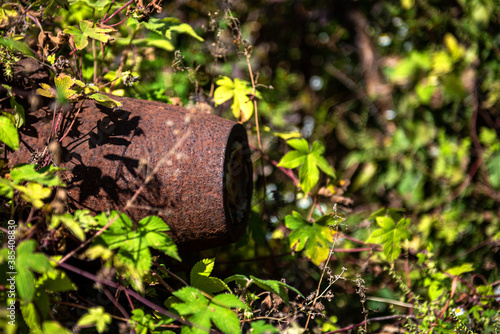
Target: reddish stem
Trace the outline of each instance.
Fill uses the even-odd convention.
[[[105,24],[116,15],[122,11],[124,9],[134,2],[134,0],[129,0],[126,4],[121,7],[108,17],[107,19],[103,20],[102,24]]]

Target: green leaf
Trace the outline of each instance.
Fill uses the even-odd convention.
[[[227,101],[232,98],[233,98],[234,94],[234,85],[233,81],[229,78],[225,76],[224,76],[219,79],[215,82],[218,86],[214,93],[214,101],[216,105],[219,105]]]
[[[63,100],[71,100],[75,98],[76,91],[71,89],[75,83],[75,79],[70,76],[63,73],[59,75],[54,79],[57,92],[57,98]]]
[[[60,334],[69,334],[73,333],[69,330],[65,328],[59,323],[55,321],[45,321],[43,322],[42,333],[45,334],[51,334],[55,333]]]
[[[312,156],[314,158],[315,162],[316,165],[326,174],[334,178],[335,178],[335,172],[333,168],[329,165],[326,159],[322,156],[313,153]]]
[[[69,3],[72,4],[82,3],[93,9],[98,10],[96,11],[102,10],[109,7],[110,4],[113,4],[114,1],[110,0],[70,0]]]
[[[475,270],[473,264],[474,263],[464,263],[464,264],[450,268],[445,272],[449,273],[451,275],[455,276],[459,276],[464,273],[471,272]]]
[[[223,76],[215,82],[218,86],[214,93],[214,101],[217,106],[233,98],[233,102],[231,108],[234,116],[242,122],[247,121],[252,116],[254,107],[252,100],[249,96],[253,94],[252,88],[249,82],[236,78],[233,82],[230,78]],[[256,97],[261,97],[260,93],[256,92]]]
[[[298,290],[291,286],[287,284],[280,281],[272,280],[263,280],[253,276],[250,276],[251,281],[261,288],[267,291],[270,291],[280,296],[285,303],[289,304],[288,290],[291,290],[298,294],[299,296],[304,297]]]
[[[153,332],[156,326],[151,314],[147,314],[145,315],[143,310],[141,309],[136,309],[132,311],[132,315],[130,319],[132,324],[135,324],[135,329],[137,334],[148,334],[149,332]]]
[[[500,152],[496,152],[491,158],[487,160],[486,165],[491,186],[495,189],[500,189]]]
[[[103,94],[98,93],[94,93],[94,94],[89,95],[89,99],[90,98],[96,101],[100,104],[105,106],[109,108],[113,108],[118,107],[122,105],[119,101],[114,100],[111,98]]]
[[[112,319],[110,314],[106,313],[103,307],[99,306],[100,307],[95,307],[88,309],[88,313],[84,314],[77,322],[77,326],[95,326],[98,333],[102,333],[107,331],[107,326],[111,323]]]
[[[213,301],[208,300],[200,291],[192,287],[185,287],[173,293],[182,302],[174,303],[172,306],[180,315],[185,317],[196,326],[192,328],[183,327],[182,333],[204,333],[208,332],[213,322],[218,329],[225,333],[241,333],[239,320],[235,313],[228,307],[246,308],[246,306],[234,296],[225,294],[215,296]]]
[[[296,168],[300,166],[299,175],[299,186],[306,195],[311,191],[318,182],[320,177],[319,170],[320,169],[326,174],[332,177],[335,177],[335,173],[326,160],[322,155],[325,151],[325,147],[315,140],[311,148],[306,140],[302,138],[298,139],[291,139],[286,142],[295,149],[284,155],[278,164],[279,167],[291,168]]]
[[[43,186],[37,183],[28,183],[26,187],[21,186],[17,186],[15,188],[21,192],[21,198],[26,201],[32,203],[35,208],[41,208],[44,204],[43,199],[47,198],[51,195],[52,191],[51,189]]]
[[[56,173],[64,169],[55,167],[51,165],[46,166],[37,170],[35,165],[31,164],[23,164],[13,167],[10,174],[13,181],[17,184],[24,182],[35,182],[47,186],[51,187],[56,186],[64,186],[64,183],[62,183]]]
[[[288,144],[296,150],[304,154],[309,154],[310,150],[309,145],[306,139],[302,138],[298,138],[300,139],[291,139],[287,141]]]
[[[185,23],[180,23],[182,24],[172,26],[166,31],[165,36],[169,39],[171,39],[171,35],[173,31],[174,32],[186,34],[196,39],[201,42],[205,40],[199,36],[190,25]]]
[[[162,38],[147,38],[137,39],[137,38],[132,41],[132,44],[137,46],[140,47],[153,47],[167,51],[173,51],[175,48],[173,44],[169,41],[166,39]],[[127,45],[128,43],[128,39],[119,39],[117,40],[118,44],[123,44]]]
[[[81,50],[87,46],[89,37],[100,41],[104,43],[107,43],[111,37],[108,33],[114,31],[114,29],[107,27],[108,28],[93,27],[94,23],[92,21],[84,20],[79,23],[79,28],[72,26],[65,29],[64,32],[72,36],[75,43],[77,49]]]
[[[23,106],[16,101],[15,97],[12,96],[10,99],[10,103],[11,107],[14,111],[14,115],[16,127],[18,128],[22,127],[25,123],[25,111]]]
[[[253,321],[251,324],[252,330],[251,334],[262,334],[277,333],[281,332],[278,329],[269,324],[266,324],[264,320],[260,320],[256,321]]]
[[[57,292],[64,291],[77,290],[77,288],[71,281],[64,271],[54,270],[50,271],[44,273],[38,280],[36,284],[38,286],[43,286],[43,288],[48,290],[52,292]]]
[[[310,223],[303,219],[299,213],[294,211],[291,216],[289,215],[285,217],[285,223],[286,227],[292,230],[289,236],[291,250],[300,251],[305,248],[305,254],[314,264],[318,265],[327,259],[330,249],[331,244],[333,241],[332,231],[329,224],[330,220],[328,219],[319,220],[316,222]]]
[[[59,226],[61,222],[81,241],[83,242],[85,239],[85,234],[83,230],[79,224],[73,217],[72,215],[68,214],[54,214],[51,218],[51,224],[49,227],[51,230]]]
[[[410,234],[408,230],[410,223],[410,219],[403,218],[396,224],[392,218],[387,216],[376,217],[376,221],[380,228],[374,230],[366,242],[383,243],[383,251],[388,261],[393,262],[398,258],[401,252],[401,242],[409,238]]]
[[[16,124],[14,116],[8,113],[3,112],[0,116],[0,141],[4,142],[8,146],[12,149],[15,150],[19,149],[19,135],[15,124]]]
[[[227,294],[220,294],[214,297],[213,301],[225,307],[229,308],[246,309],[248,308],[246,304],[244,303],[237,297],[235,295],[226,293]]]
[[[278,164],[279,167],[283,167],[293,169],[298,167],[306,161],[307,156],[302,153],[298,151],[293,150],[285,154],[282,158]]]
[[[176,246],[172,240],[166,233],[169,229],[168,225],[159,217],[146,217],[141,220],[135,228],[131,220],[124,214],[113,211],[109,217],[102,213],[94,218],[103,226],[110,220],[118,216],[114,222],[101,236],[110,249],[120,249],[118,254],[122,261],[132,265],[138,272],[142,276],[149,270],[152,262],[151,255],[149,247],[157,249],[169,256],[180,261]]]
[[[300,168],[299,173],[299,178],[300,182],[299,185],[304,193],[307,194],[311,191],[314,186],[318,183],[319,179],[319,170],[316,163],[314,156],[312,154],[308,154],[304,163]]]
[[[43,274],[54,270],[51,266],[49,261],[45,255],[41,253],[34,253],[36,246],[36,242],[33,240],[28,240],[20,243],[16,249],[17,253],[17,257],[15,266],[17,271],[16,285],[20,298],[27,302],[33,300],[35,289],[35,283],[36,281],[33,272],[35,272]]]
[[[2,178],[0,178],[0,196],[3,196],[12,199],[12,198],[14,194],[15,185],[10,181],[6,179]]]
[[[229,287],[221,279],[214,277],[209,277],[213,269],[215,259],[204,259],[197,262],[193,267],[190,274],[190,282],[192,286],[204,291],[208,293],[212,293],[219,292],[226,289],[230,291]]]

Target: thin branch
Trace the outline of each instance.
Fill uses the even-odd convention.
[[[377,297],[373,297],[367,296],[366,299],[367,300],[389,304],[408,308],[413,309],[414,307],[414,305],[410,303],[407,303],[389,299]]]
[[[195,327],[205,330],[205,329],[193,324],[177,315],[154,303],[150,301],[146,298],[142,296],[138,293],[122,286],[117,283],[107,279],[104,279],[75,267],[65,263],[58,263],[58,267],[59,266],[65,269],[73,272],[79,274],[84,277],[95,282],[109,286],[113,288],[120,289],[124,291],[134,298],[148,307],[181,323],[188,326]]]
[[[135,1],[133,0],[129,0],[127,3],[118,9],[112,14],[107,18],[102,21],[102,24],[105,24],[116,15],[126,8],[127,7]]]
[[[108,289],[103,288],[104,293],[105,293],[108,298],[123,315],[127,320],[131,318],[130,317],[125,310],[120,304],[116,298],[108,291]]]
[[[91,237],[81,244],[76,248],[67,254],[59,261],[57,265],[59,265],[63,264],[66,260],[72,256],[77,252],[88,245],[88,244],[101,234],[113,224],[119,216],[120,215],[114,215],[116,216],[112,219],[102,228]]]
[[[393,315],[391,316],[378,317],[374,318],[368,319],[360,323],[348,326],[334,331],[328,332],[325,334],[331,334],[335,333],[346,332],[361,326],[365,325],[365,323],[388,320],[405,318],[406,319],[416,319],[416,316],[412,315]]]

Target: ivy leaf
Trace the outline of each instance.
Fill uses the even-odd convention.
[[[110,0],[69,0],[70,4],[80,3],[84,3],[85,4],[91,8],[97,10],[102,10],[111,4],[113,4],[114,1]]]
[[[464,263],[464,264],[450,268],[445,272],[449,273],[451,275],[455,276],[459,276],[464,273],[474,271],[474,267],[472,263]]]
[[[208,300],[200,291],[192,287],[185,287],[173,293],[181,302],[173,304],[172,307],[182,316],[186,317],[196,327],[183,327],[182,333],[204,333],[208,332],[211,326],[212,321],[218,329],[225,333],[241,333],[239,320],[237,316],[230,308],[247,308],[245,304],[240,301],[237,297],[225,294],[215,296],[212,301]]]
[[[41,253],[34,253],[36,246],[35,240],[28,240],[20,243],[16,249],[17,257],[15,266],[17,271],[16,284],[20,298],[27,302],[31,301],[33,299],[35,291],[35,283],[36,281],[33,272],[42,273],[47,273],[53,270],[47,257]]]
[[[280,296],[283,301],[288,304],[289,302],[288,294],[288,290],[292,290],[300,296],[303,297],[303,296],[298,290],[291,286],[283,282],[274,280],[263,280],[253,276],[247,277],[243,275],[237,274],[229,277],[224,280],[227,284],[234,281],[243,286],[250,287],[253,283],[266,291],[272,292]]]
[[[76,80],[70,76],[63,73],[54,78],[56,88],[55,89],[48,85],[44,83],[40,84],[41,88],[37,88],[37,93],[40,95],[51,98],[56,98],[60,101],[76,101],[79,96],[75,90],[71,89],[76,82]]]
[[[251,334],[261,334],[278,333],[279,331],[278,329],[269,324],[266,324],[264,320],[260,320],[256,321],[253,321],[251,324],[252,330]]]
[[[144,311],[141,309],[136,309],[132,311],[132,315],[130,319],[132,324],[135,326],[135,330],[137,334],[146,334],[150,332],[153,332],[156,327],[156,326],[151,314],[144,314]]]
[[[295,139],[291,139],[287,141],[288,145],[289,145],[293,148],[299,152],[303,154],[308,154],[310,150],[308,142],[303,138],[299,138]]]
[[[26,187],[22,186],[14,186],[17,190],[21,191],[21,195],[22,199],[33,204],[34,207],[40,208],[44,205],[43,200],[47,198],[51,195],[52,191],[51,189],[43,186],[37,183],[28,183]]]
[[[75,79],[70,76],[63,73],[62,73],[56,77],[54,79],[57,92],[57,98],[70,101],[68,100],[74,100],[76,97],[76,91],[71,89],[75,83]]]
[[[2,112],[0,116],[0,141],[4,142],[8,146],[12,149],[15,150],[19,149],[19,135],[17,130],[14,116],[6,112]]]
[[[103,307],[99,306],[100,307],[93,307],[88,309],[88,313],[84,314],[78,321],[76,325],[81,327],[88,326],[95,326],[98,333],[102,333],[107,331],[107,326],[111,323],[112,319],[110,314],[106,313]]]
[[[53,292],[67,291],[72,290],[77,290],[77,288],[71,281],[64,271],[54,270],[45,273],[39,278],[36,285],[38,286],[42,286],[46,289]]]
[[[17,165],[12,169],[10,174],[13,181],[17,184],[24,182],[35,182],[47,186],[51,187],[56,186],[64,186],[64,185],[59,178],[56,173],[56,172],[64,169],[58,168],[51,165],[46,166],[37,170],[35,168],[36,166],[32,164],[20,164],[22,165]]]
[[[174,32],[186,34],[196,39],[201,42],[205,41],[204,40],[203,38],[199,36],[189,24],[184,23],[180,23],[180,21],[179,20],[179,24],[171,26],[165,33],[166,38],[171,40],[172,36],[171,37],[173,31]]]
[[[219,86],[214,93],[214,101],[217,106],[233,98],[233,102],[231,108],[234,116],[242,122],[246,121],[253,115],[254,108],[252,100],[249,96],[253,96],[253,91],[249,82],[236,78],[233,82],[230,78],[223,76],[215,82]],[[255,97],[261,98],[261,94],[257,92]]]
[[[75,45],[77,49],[81,50],[87,46],[89,37],[97,40],[106,44],[112,36],[106,34],[115,30],[109,27],[104,28],[98,27],[93,27],[93,22],[88,20],[84,20],[79,23],[79,28],[72,26],[65,29],[64,32],[72,36]]]
[[[219,87],[215,90],[214,95],[214,101],[216,105],[219,105],[227,101],[233,97],[234,95],[234,85],[233,81],[229,78],[225,76],[222,77],[216,81],[216,83]]]
[[[326,260],[328,257],[330,246],[333,241],[332,231],[330,227],[331,219],[321,219],[316,222],[310,223],[305,220],[299,213],[294,211],[292,214],[285,217],[285,226],[293,231],[289,234],[290,246],[294,251],[302,251],[305,247],[305,254],[314,264],[318,265]]]
[[[14,96],[10,97],[10,102],[11,108],[14,112],[14,116],[16,127],[19,128],[23,126],[25,122],[25,110],[23,106],[17,102]]]
[[[384,216],[376,216],[376,222],[381,227],[372,232],[366,243],[383,243],[383,251],[389,262],[395,261],[401,253],[401,241],[409,238],[410,234],[408,230],[410,223],[410,219],[401,218],[396,225],[392,217]]]
[[[103,225],[118,215],[116,221],[100,236],[111,249],[119,249],[119,257],[126,263],[132,264],[136,268],[140,275],[144,275],[150,268],[152,261],[149,246],[163,252],[167,255],[180,261],[176,246],[172,240],[165,232],[170,230],[168,226],[161,218],[152,216],[146,217],[139,222],[135,229],[131,220],[124,214],[113,211],[109,217],[102,213],[94,218]]]
[[[45,334],[51,334],[55,333],[62,334],[69,334],[73,333],[69,330],[65,328],[59,323],[55,321],[44,321],[43,324],[42,329],[42,333]]]
[[[74,219],[72,215],[68,214],[54,214],[51,218],[51,223],[49,227],[49,231],[50,230],[57,228],[62,222],[82,243],[85,239],[85,234],[83,230],[76,220]]]
[[[335,177],[335,173],[323,156],[325,149],[318,141],[314,142],[311,148],[305,139],[302,138],[298,139],[291,139],[286,142],[295,149],[287,153],[279,162],[278,166],[293,169],[300,166],[299,173],[299,185],[303,192],[307,194],[311,191],[318,182],[320,177],[319,170],[332,177]]]
[[[148,22],[143,22],[144,26],[148,29],[166,37],[168,40],[172,40],[172,33],[175,32],[179,33],[186,34],[196,39],[201,42],[205,40],[199,36],[189,24],[183,23],[177,18],[168,17],[163,19],[155,18],[150,18]]]
[[[122,105],[119,101],[114,100],[111,98],[103,94],[97,93],[93,93],[95,94],[89,95],[89,99],[90,98],[107,107],[110,108],[118,107]]]
[[[209,277],[214,267],[215,259],[204,259],[196,263],[193,267],[190,274],[190,281],[192,286],[197,288],[208,293],[212,293],[219,292],[225,289],[230,290],[226,283],[220,279],[215,277]]]

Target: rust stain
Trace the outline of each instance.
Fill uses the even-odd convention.
[[[170,234],[181,249],[198,250],[214,247],[235,241],[243,234],[248,218],[252,193],[252,170],[246,132],[242,125],[213,115],[192,113],[181,107],[151,101],[114,97],[122,103],[121,107],[113,109],[104,107],[92,101],[85,102],[72,129],[62,143],[62,167],[68,168],[63,174],[67,187],[70,209],[87,208],[97,212],[111,209],[122,210],[153,170],[189,129],[190,134],[174,154],[168,158],[137,198],[132,209],[125,211],[135,222],[149,215],[160,215],[171,228]],[[11,163],[28,163],[35,152],[43,152],[50,130],[51,110],[47,107],[30,113],[27,120],[28,127],[21,130],[23,145],[10,156]],[[74,113],[67,113],[61,133],[65,132],[72,120]]]

